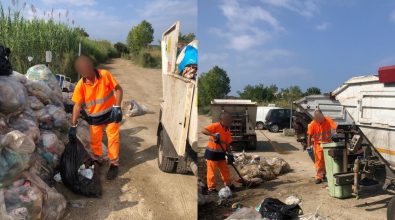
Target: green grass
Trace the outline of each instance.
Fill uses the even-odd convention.
[[[66,24],[57,22],[53,20],[48,20],[38,19],[28,20],[23,17],[20,11],[7,8],[6,10],[0,3],[0,43],[11,49],[11,62],[14,70],[24,73],[30,66],[41,63],[45,63],[45,51],[52,51],[52,61],[50,67],[54,73],[61,73],[76,79],[76,74],[73,68],[73,63],[78,54],[79,42],[82,44],[82,53],[91,57],[97,64],[104,62],[109,58],[113,57],[118,53],[110,42],[106,41],[96,41],[82,36],[72,27]],[[33,57],[33,61],[29,63],[27,57],[29,56]]]

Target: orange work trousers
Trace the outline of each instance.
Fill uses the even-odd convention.
[[[324,177],[326,173],[325,169],[324,152],[321,146],[320,147],[320,143],[316,143],[315,145],[314,143],[314,152],[315,162],[316,174],[315,178],[318,179],[322,180]]]
[[[111,164],[118,165],[119,157],[119,131],[120,123],[108,123],[110,124],[102,125],[91,125],[90,128],[90,145],[93,153],[96,158],[96,159],[101,158],[103,153],[102,150],[102,140],[103,130],[105,129],[108,141],[108,157],[110,161]]]
[[[208,189],[215,189],[215,174],[217,170],[217,168],[220,172],[222,180],[226,186],[230,186],[231,184],[231,179],[230,174],[226,160],[212,161],[214,160],[206,160],[207,162],[207,183]]]

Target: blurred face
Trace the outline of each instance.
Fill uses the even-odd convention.
[[[221,122],[224,126],[229,127],[231,126],[233,119],[232,121],[232,116],[229,114],[225,114],[223,117],[222,121]]]
[[[314,114],[314,120],[319,123],[322,123],[324,120],[324,115],[320,112],[319,111],[315,111]]]
[[[86,77],[90,77],[94,76],[95,72],[94,71],[94,67],[92,61],[87,57],[81,56],[80,58],[79,56],[75,62],[75,69],[81,76]]]

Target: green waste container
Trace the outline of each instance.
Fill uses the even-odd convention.
[[[347,198],[352,196],[352,184],[338,185],[336,184],[336,180],[333,176],[342,172],[343,161],[343,157],[346,153],[345,142],[333,142],[331,143],[324,143],[320,145],[323,147],[324,152],[324,156],[326,172],[326,177],[327,177],[330,196],[337,198]]]

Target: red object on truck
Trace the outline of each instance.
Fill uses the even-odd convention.
[[[384,83],[395,83],[395,65],[391,66],[388,66],[380,67],[378,71],[379,78],[379,82]]]

